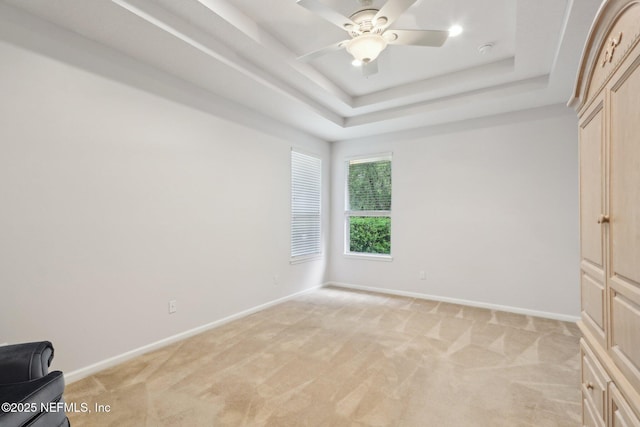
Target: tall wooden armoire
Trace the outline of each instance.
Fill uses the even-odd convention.
[[[583,426],[640,427],[640,0],[605,0],[602,5],[591,28],[579,69],[574,97],[569,104],[577,110],[579,118],[580,175],[581,301],[582,365]]]

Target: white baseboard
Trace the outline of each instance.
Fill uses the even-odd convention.
[[[129,351],[68,373],[64,373],[65,382],[68,384],[75,382],[103,370],[119,364],[146,353],[163,347],[220,326],[232,321],[239,319],[279,304],[307,293],[311,292],[327,285],[325,284],[307,289],[251,308],[215,321],[174,335]]]
[[[412,292],[373,287],[351,284],[336,282],[328,282],[323,286],[333,286],[342,288],[366,291],[392,295],[410,297],[414,298],[438,301],[469,306],[514,313],[575,323],[580,317],[563,314],[541,311],[489,303],[446,297],[425,294]]]

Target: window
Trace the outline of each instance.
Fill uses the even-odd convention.
[[[321,251],[321,159],[291,150],[291,260],[302,260],[320,255]]]
[[[347,170],[345,224],[345,231],[346,237],[345,254],[361,254],[379,256],[387,256],[391,254],[391,155],[387,154],[364,159],[350,160],[346,163]]]

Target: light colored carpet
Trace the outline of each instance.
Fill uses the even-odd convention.
[[[66,402],[110,404],[111,413],[69,413],[72,426],[432,426],[437,427],[496,426],[580,426],[579,332],[575,324],[445,303],[329,288],[325,288],[142,356],[68,386],[65,395]]]

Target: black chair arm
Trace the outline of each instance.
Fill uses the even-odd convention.
[[[18,344],[0,347],[0,384],[15,383],[31,380],[43,377],[47,375],[50,364],[54,354],[54,350],[52,344],[47,341]]]
[[[43,413],[51,413],[56,414],[53,418],[62,420],[66,418],[64,404],[58,405],[58,401],[63,403],[62,398],[65,386],[63,373],[59,371],[54,371],[45,376],[37,379],[17,383],[0,385],[0,401],[2,405],[0,412],[0,426],[18,426],[29,425],[35,419],[42,417]]]

